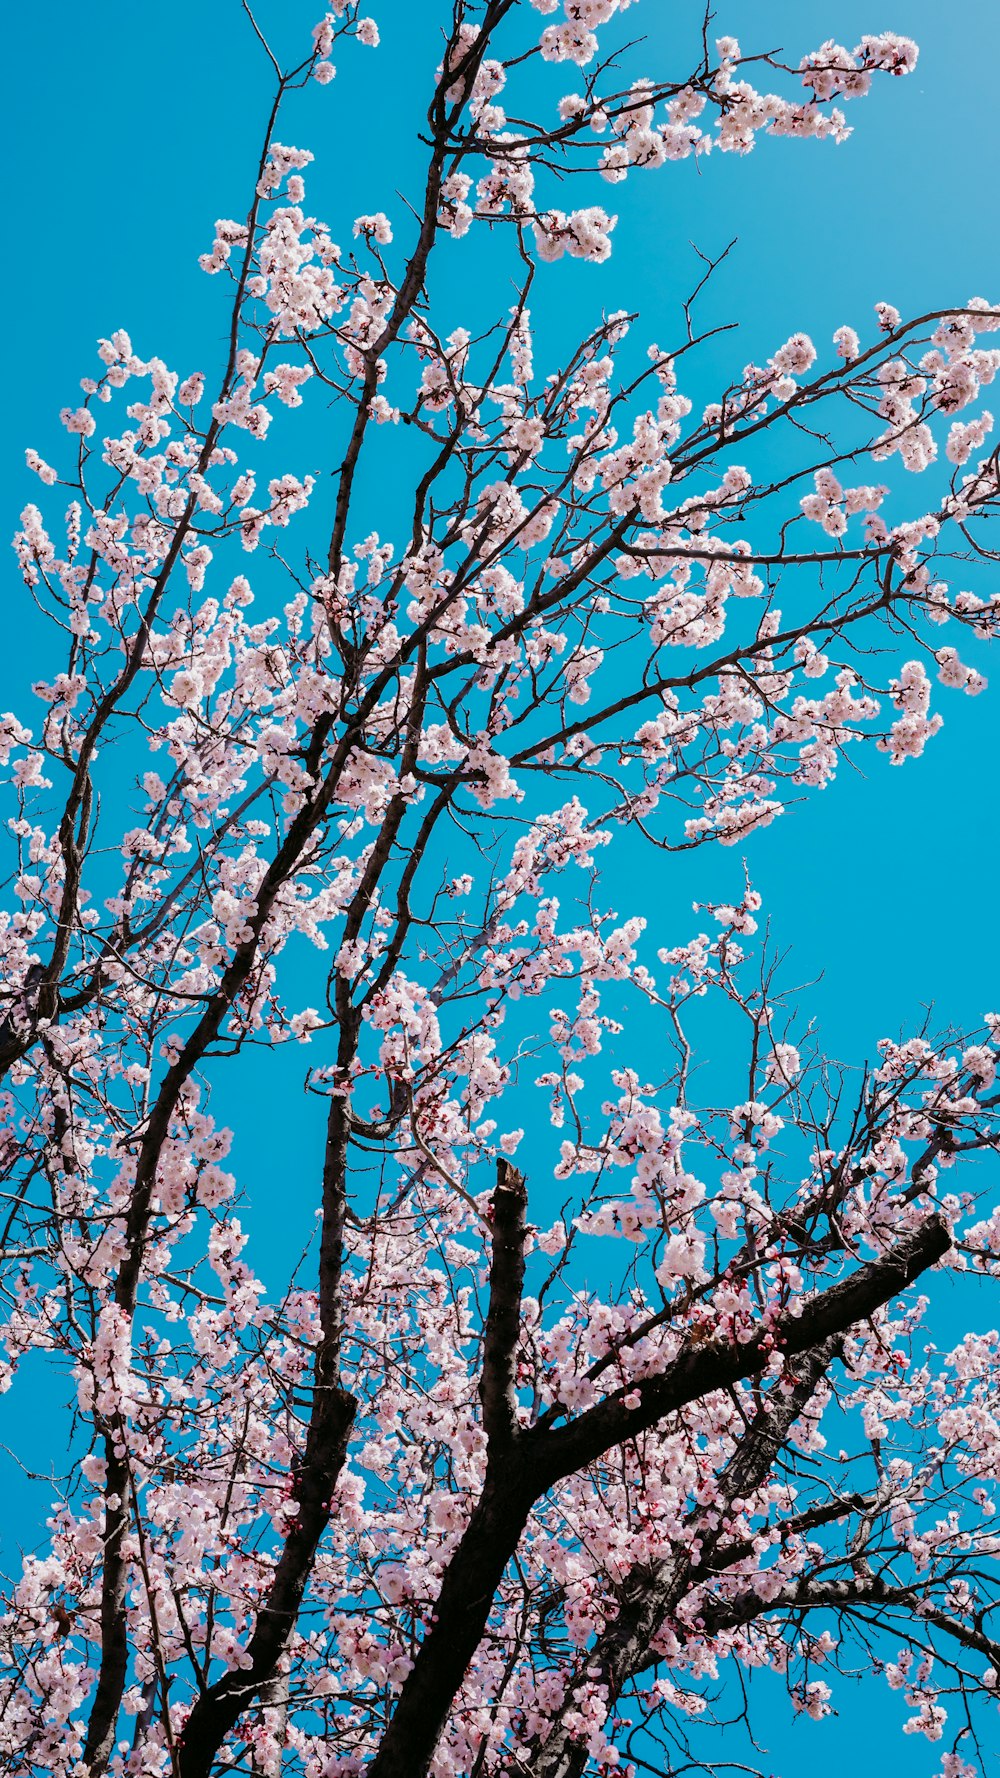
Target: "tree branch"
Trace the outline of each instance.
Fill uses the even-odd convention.
[[[941,1216],[932,1215],[888,1252],[858,1268],[853,1274],[780,1318],[769,1335],[763,1331],[744,1344],[707,1343],[700,1346],[687,1345],[675,1361],[660,1374],[629,1384],[564,1426],[547,1431],[537,1440],[538,1466],[547,1487],[599,1457],[612,1446],[643,1431],[686,1404],[763,1371],[774,1348],[793,1357],[865,1320],[944,1256],[951,1244],[950,1232]],[[641,1399],[635,1408],[627,1407],[625,1398],[635,1391]]]
[[[510,1445],[517,1435],[516,1410],[516,1355],[520,1332],[520,1314],[524,1272],[525,1216],[527,1197],[524,1176],[503,1158],[497,1162],[497,1184],[491,1202],[493,1225],[492,1256],[489,1285],[489,1306],[484,1330],[483,1361],[479,1392],[490,1448],[497,1451]]]
[[[484,1632],[504,1570],[516,1549],[534,1502],[560,1480],[693,1401],[763,1371],[775,1346],[789,1356],[807,1352],[862,1322],[944,1255],[951,1243],[945,1220],[933,1215],[892,1249],[805,1304],[797,1315],[786,1313],[776,1325],[767,1345],[763,1332],[748,1343],[687,1348],[663,1374],[632,1386],[640,1393],[639,1407],[628,1409],[623,1389],[565,1427],[521,1434],[513,1445],[490,1455],[482,1493],[445,1574],[433,1619],[399,1695],[397,1705],[369,1771],[369,1778],[424,1778],[444,1722]]]
[[[584,1652],[583,1665],[588,1686],[596,1677],[604,1687],[609,1708],[616,1701],[627,1681],[650,1663],[650,1645],[679,1602],[710,1571],[722,1540],[725,1508],[762,1487],[793,1425],[809,1402],[841,1345],[835,1336],[806,1354],[798,1378],[783,1393],[777,1385],[755,1416],[718,1479],[714,1526],[701,1524],[701,1510],[692,1513],[674,1552],[657,1563],[633,1569],[618,1589],[619,1608],[593,1646]],[[581,1778],[589,1757],[576,1732],[579,1678],[568,1688],[555,1723],[544,1739],[537,1738],[512,1767],[512,1772],[531,1774],[531,1778]],[[700,1547],[697,1563],[690,1556],[696,1536]]]
[[[296,1622],[322,1536],[331,1517],[333,1493],[344,1463],[357,1403],[340,1380],[343,1238],[347,1204],[346,1181],[349,1116],[345,1099],[336,1095],[330,1102],[323,1180],[324,1212],[320,1251],[319,1294],[322,1335],[315,1357],[312,1409],[303,1453],[293,1479],[298,1509],[246,1648],[247,1665],[229,1670],[197,1699],[178,1742],[178,1778],[208,1778],[218,1749],[245,1709],[271,1684]]]

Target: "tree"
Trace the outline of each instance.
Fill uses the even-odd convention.
[[[934,1269],[996,1271],[1000,1226],[946,1170],[997,1146],[996,1015],[979,1034],[887,1040],[859,1083],[824,1062],[757,931],[758,895],[702,908],[704,931],[657,949],[641,883],[624,918],[607,908],[605,859],[638,873],[676,849],[743,842],[802,792],[826,787],[849,746],[915,757],[938,728],[930,677],[972,693],[984,683],[958,652],[996,633],[1000,601],[955,586],[985,560],[1000,481],[978,395],[1000,367],[1000,310],[980,299],[906,319],[882,304],[871,339],[843,326],[825,357],[798,333],[695,414],[682,383],[700,343],[695,291],[672,346],[633,353],[630,315],[610,314],[536,371],[531,314],[554,258],[605,259],[615,222],[600,204],[554,208],[555,180],[609,181],[711,148],[746,153],[759,135],[841,139],[843,101],[914,65],[915,46],[890,34],[823,46],[794,66],[720,38],[676,78],[625,75],[616,1],[494,0],[444,13],[414,214],[359,216],[347,246],[304,208],[307,152],[279,142],[283,101],[378,42],[377,28],[340,0],[290,68],[273,57],[274,96],[243,222],[221,220],[202,265],[230,288],[226,362],[216,384],[139,356],[119,330],[64,424],[76,451],[62,471],[27,453],[44,486],[70,490],[65,526],[29,505],[16,542],[25,582],[58,633],[40,722],[1,719],[14,857],[2,935],[8,1365],[39,1348],[73,1377],[76,1468],[2,1618],[7,1769],[61,1774],[556,1775],[712,1766],[702,1679],[763,1666],[785,1675],[795,1709],[821,1717],[832,1693],[818,1672],[860,1635],[913,1706],[909,1727],[940,1739],[955,1696],[946,1778],[974,1771],[977,1714],[1000,1674],[993,1510],[999,1447],[995,1331],[937,1357],[916,1348]],[[278,1295],[255,1276],[212,1091],[242,1061],[251,1130],[278,1049],[313,1043],[306,1115],[325,1124],[315,1241]],[[518,284],[484,331],[435,329],[434,256],[474,228],[501,236]],[[265,436],[276,408],[328,401],[333,493],[275,465]],[[391,537],[358,528],[363,489],[404,487],[405,526]],[[885,466],[927,476],[918,506],[877,481]],[[694,1067],[703,1035],[741,1069]],[[553,111],[547,63],[579,85]]]

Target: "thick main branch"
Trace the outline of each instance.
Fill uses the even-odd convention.
[[[951,1236],[942,1218],[932,1215],[888,1252],[861,1266],[849,1277],[783,1315],[766,1336],[763,1330],[750,1342],[688,1347],[662,1373],[631,1386],[641,1396],[637,1407],[628,1407],[624,1389],[563,1427],[519,1435],[500,1455],[491,1454],[482,1492],[444,1577],[436,1610],[369,1771],[371,1778],[424,1778],[449,1711],[483,1635],[505,1569],[514,1554],[534,1503],[559,1481],[695,1401],[765,1371],[774,1348],[791,1357],[811,1351],[866,1320],[947,1253]]]

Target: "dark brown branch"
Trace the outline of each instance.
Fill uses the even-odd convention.
[[[666,1371],[617,1391],[567,1425],[547,1431],[539,1442],[537,1461],[547,1487],[599,1457],[611,1447],[647,1429],[685,1404],[765,1370],[772,1344],[763,1330],[745,1344],[709,1342],[699,1346],[687,1345]],[[952,1242],[943,1218],[933,1214],[887,1253],[865,1264],[847,1278],[807,1301],[797,1314],[786,1313],[772,1329],[773,1347],[792,1357],[864,1321],[944,1256]],[[625,1398],[634,1391],[641,1397],[637,1406],[629,1409]]]
[[[222,1743],[244,1710],[271,1684],[298,1616],[319,1543],[331,1516],[333,1493],[346,1457],[348,1440],[356,1409],[355,1399],[342,1385],[340,1376],[343,1240],[347,1201],[346,1182],[349,1119],[345,1100],[338,1095],[331,1100],[324,1165],[324,1209],[319,1268],[319,1290],[322,1336],[316,1352],[312,1408],[303,1455],[294,1473],[294,1495],[299,1509],[281,1552],[270,1587],[246,1647],[247,1665],[231,1669],[198,1697],[178,1742],[178,1778],[207,1778]]]
[[[521,1299],[524,1275],[525,1216],[527,1196],[523,1175],[504,1159],[497,1162],[497,1185],[491,1201],[493,1229],[488,1311],[484,1331],[483,1360],[479,1391],[490,1448],[498,1451],[510,1445],[517,1435],[516,1356],[520,1332]]]
[[[682,1598],[714,1567],[723,1537],[724,1509],[762,1487],[793,1425],[808,1404],[841,1343],[835,1337],[805,1355],[798,1378],[784,1393],[774,1389],[751,1423],[717,1481],[714,1527],[700,1524],[701,1513],[692,1514],[687,1527],[689,1535],[670,1556],[653,1565],[634,1568],[618,1589],[618,1611],[583,1658],[587,1683],[598,1677],[612,1706],[629,1680],[649,1664],[651,1644]],[[576,1689],[570,1687],[551,1731],[512,1766],[512,1773],[531,1773],[532,1778],[582,1778],[589,1755],[565,1720],[576,1700]],[[697,1535],[700,1552],[696,1563],[689,1553]]]
[[[976,1627],[933,1605],[914,1588],[889,1584],[877,1575],[854,1575],[840,1580],[816,1581],[805,1579],[794,1582],[767,1603],[750,1588],[730,1599],[710,1603],[700,1615],[698,1636],[710,1637],[729,1629],[738,1628],[763,1617],[809,1610],[903,1609],[912,1615],[916,1623],[930,1625],[951,1637],[963,1647],[987,1658],[1000,1680],[1000,1643]]]
[[[763,1331],[750,1342],[689,1347],[660,1375],[631,1386],[641,1395],[638,1407],[627,1408],[622,1390],[564,1427],[523,1434],[503,1452],[490,1454],[482,1493],[444,1577],[436,1609],[369,1772],[371,1778],[424,1778],[449,1710],[483,1634],[507,1563],[513,1556],[534,1502],[560,1480],[694,1401],[764,1371],[774,1345],[791,1357],[818,1347],[863,1322],[948,1251],[951,1236],[942,1218],[933,1215],[890,1250],[777,1322],[767,1345]]]

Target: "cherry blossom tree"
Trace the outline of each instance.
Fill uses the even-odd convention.
[[[924,1329],[937,1279],[998,1269],[1000,1222],[970,1161],[997,1148],[999,1015],[962,1038],[921,1030],[885,1043],[857,1076],[829,1065],[758,928],[759,895],[698,906],[688,932],[659,931],[655,882],[676,850],[735,845],[833,781],[848,750],[911,761],[940,727],[939,700],[984,686],[975,661],[1000,624],[1000,595],[983,586],[1000,471],[980,393],[1000,369],[1000,309],[981,297],[906,318],[887,305],[822,348],[798,332],[696,409],[684,382],[705,341],[694,291],[669,344],[636,343],[636,316],[613,312],[540,363],[548,261],[608,257],[616,185],[692,155],[744,154],[773,136],[841,141],[845,103],[915,66],[916,46],[889,33],[782,59],[705,32],[696,66],[632,70],[624,0],[495,0],[441,7],[441,66],[427,69],[419,184],[381,213],[323,222],[305,207],[310,152],[283,143],[283,104],[297,92],[327,131],[334,65],[377,50],[378,26],[339,0],[283,65],[253,17],[274,95],[239,220],[220,219],[201,263],[228,307],[222,368],[177,372],[113,331],[49,461],[27,452],[43,490],[15,538],[24,583],[52,630],[49,676],[0,725],[9,839],[3,950],[5,1381],[33,1351],[66,1380],[75,1465],[4,1606],[1,1748],[12,1773],[438,1778],[720,1769],[715,1681],[770,1668],[805,1717],[823,1717],[857,1646],[910,1706],[905,1729],[941,1742],[942,1778],[974,1774],[1000,1668],[994,1507],[1000,1462],[996,1331],[938,1352]],[[316,1238],[277,1293],[253,1269],[255,1181],[226,1170],[234,1131],[211,1107],[220,1083],[243,1066],[251,1131],[271,1058],[296,1043],[323,1164],[295,1186],[316,1206]],[[435,327],[438,256],[490,230],[513,279],[486,328]],[[276,412],[314,402],[329,408],[322,480],[288,469],[266,434]],[[358,517],[380,480],[393,488],[387,536]],[[609,906],[610,859],[623,859],[632,903]]]

